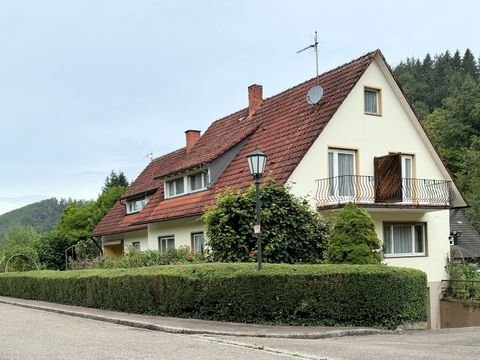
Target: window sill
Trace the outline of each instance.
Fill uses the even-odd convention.
[[[168,196],[169,197],[165,196],[164,199],[166,200],[178,198],[183,196],[187,196],[196,193],[208,190],[208,188],[204,188],[204,189],[197,190],[185,193],[179,194],[180,195]]]
[[[365,115],[369,115],[373,116],[382,117],[382,114],[380,113],[374,113],[368,112],[364,112]]]
[[[407,254],[384,254],[384,258],[387,259],[394,258],[392,259],[399,258],[405,258],[424,257],[428,257],[428,255],[424,253],[420,253],[416,254],[409,253]]]

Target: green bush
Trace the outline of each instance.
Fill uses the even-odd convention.
[[[140,251],[130,247],[127,253],[116,259],[112,259],[107,257],[102,257],[95,259],[87,264],[86,267],[84,261],[73,268],[85,268],[85,267],[101,269],[122,268],[148,267],[162,265],[166,265],[184,263],[195,263],[206,262],[206,258],[204,254],[198,253],[192,253],[189,247],[181,247],[176,249],[171,249],[166,252],[161,252],[157,250],[152,250]]]
[[[329,243],[327,249],[327,258],[329,263],[362,264],[380,264],[382,257],[380,252],[381,248],[380,242],[375,231],[375,226],[368,212],[349,202],[339,214],[330,237]]]
[[[424,321],[426,317],[426,275],[418,270],[368,265],[305,265],[267,264],[260,273],[254,264],[237,263],[233,264],[210,263],[123,269],[102,269],[58,272],[48,271],[0,274],[0,295],[136,313],[141,313],[214,320],[257,323],[301,325],[335,325],[374,326],[392,328],[407,322]]]
[[[265,262],[282,263],[308,262],[313,263],[323,260],[326,238],[329,228],[320,219],[318,213],[314,212],[306,201],[295,197],[284,187],[276,184],[272,181],[268,181],[260,190],[263,258]],[[207,231],[208,244],[210,248],[210,254],[213,260],[223,262],[256,261],[257,241],[253,231],[253,226],[255,222],[255,190],[253,186],[244,192],[227,192],[219,197],[215,206],[208,210],[203,217]]]

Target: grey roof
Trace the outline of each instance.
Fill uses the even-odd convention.
[[[454,231],[461,232],[461,234],[458,238],[458,245],[451,246],[451,251],[454,258],[480,258],[480,236],[477,230],[472,225],[463,212],[460,210],[455,213],[455,210],[451,210],[450,215],[450,231]]]

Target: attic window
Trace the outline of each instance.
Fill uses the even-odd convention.
[[[200,191],[204,190],[208,187],[209,183],[209,174],[208,170],[204,169],[203,170],[190,173],[178,178],[170,180],[165,182],[165,197],[170,198],[186,194]]]
[[[380,110],[381,94],[380,89],[369,88],[365,88],[364,91],[364,110],[365,114],[377,115],[381,115]]]
[[[131,214],[140,212],[146,205],[148,202],[150,198],[150,196],[143,196],[145,197],[141,197],[130,200],[127,201],[126,210],[127,214]]]

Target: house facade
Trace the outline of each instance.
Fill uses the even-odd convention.
[[[441,280],[446,278],[444,267],[450,252],[449,237],[449,209],[465,207],[466,203],[427,136],[380,51],[377,50],[267,99],[263,99],[261,86],[253,85],[248,88],[249,107],[214,122],[202,136],[199,131],[187,130],[185,147],[152,161],[95,229],[93,235],[101,237],[106,256],[118,256],[130,246],[143,250],[152,249],[163,251],[181,246],[188,246],[195,251],[202,251],[205,244],[204,227],[201,217],[207,207],[214,205],[216,195],[228,188],[244,188],[252,183],[246,159],[247,154],[257,147],[268,156],[266,172],[280,184],[288,184],[294,194],[308,199],[312,207],[322,214],[332,214],[349,202],[354,202],[366,209],[374,220],[378,236],[383,242],[385,261],[389,265],[416,268],[427,273],[429,292],[429,321],[432,328],[439,328],[439,305]],[[325,92],[318,103],[310,103],[306,97],[309,90],[319,84]]]

